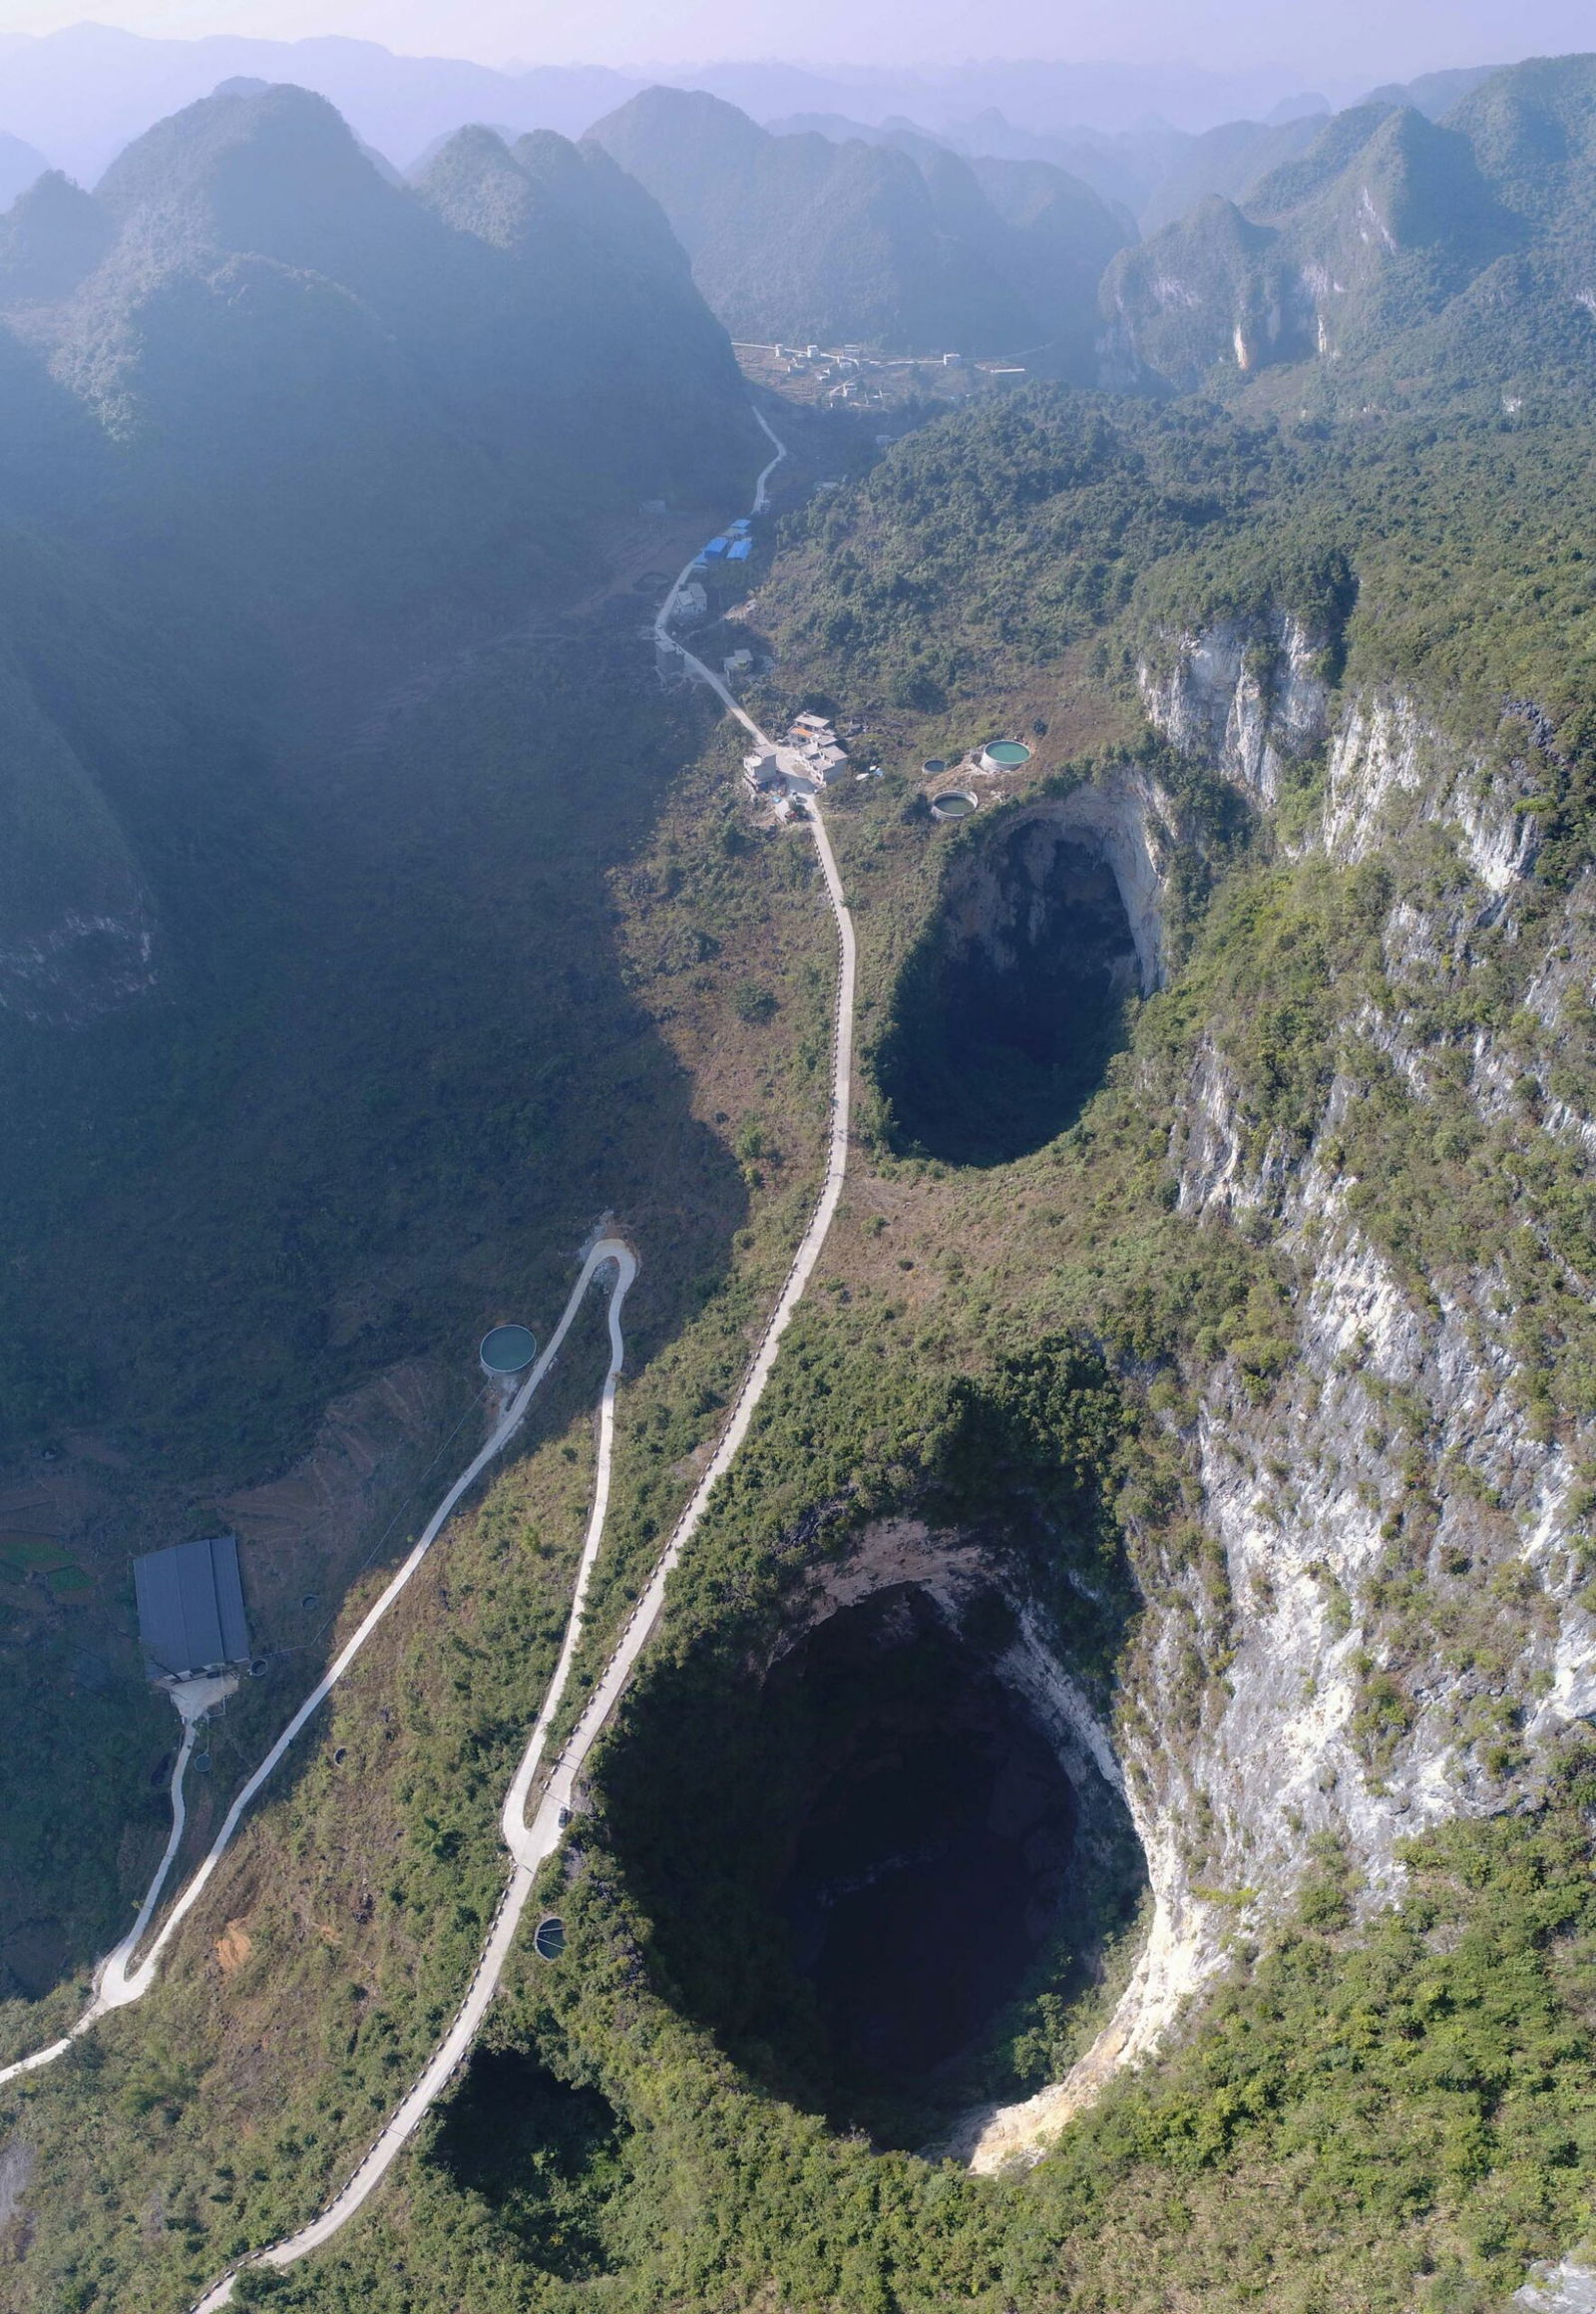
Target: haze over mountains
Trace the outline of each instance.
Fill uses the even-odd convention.
[[[1565,2260],[1545,2314],[1589,2314],[1596,2104],[1596,55],[1376,88],[1001,66],[953,77],[723,68],[697,87],[399,59],[354,43],[147,43],[87,30],[1,58],[0,563],[0,2302],[5,2314],[164,2314],[230,2301],[303,2314],[1486,2314]],[[222,1534],[235,1542],[250,1631],[141,1648],[136,1555]],[[160,1961],[63,2041],[173,1828]],[[545,1346],[511,1422],[477,1346],[508,1319]],[[205,1673],[203,1734],[181,1746],[157,1663]],[[759,358],[739,339],[848,346],[845,360]]]
[[[30,527],[10,566],[21,601],[78,585],[97,650],[167,666],[167,644],[135,639],[154,599],[224,652],[213,605],[262,624],[282,669],[323,667],[354,646],[343,606],[357,599],[361,632],[399,631],[438,591],[542,589],[594,510],[657,498],[713,503],[754,452],[752,425],[727,339],[859,341],[889,350],[1022,356],[1041,373],[1144,391],[1233,390],[1301,364],[1337,394],[1413,375],[1426,395],[1480,383],[1517,393],[1588,381],[1596,347],[1596,58],[1445,76],[1339,113],[1233,125],[1164,147],[1165,177],[1142,200],[1148,233],[1082,179],[1035,155],[966,156],[907,127],[775,135],[712,94],[656,88],[632,97],[576,145],[545,129],[510,143],[478,126],[444,139],[411,187],[395,184],[321,97],[247,83],[189,108],[133,143],[91,192],[46,172],[0,215],[0,497],[8,521]],[[158,975],[163,905],[116,771],[140,724],[61,723],[49,640],[12,661],[4,694],[16,769],[5,871],[9,999],[39,1018],[127,1000]],[[146,598],[140,612],[109,607],[134,570]],[[32,181],[39,155],[12,146],[0,166]],[[1190,194],[1191,207],[1159,228],[1161,209]]]
[[[699,287],[736,339],[864,342],[897,351],[1020,352],[1045,346],[1057,371],[1085,379],[1091,375],[1094,288],[1111,254],[1133,235],[1129,219],[1115,214],[1084,185],[1044,162],[971,161],[911,133],[836,143],[814,133],[775,137],[714,96],[659,88],[644,93],[596,126],[589,136],[657,198],[690,257]]]
[[[290,88],[211,98],[159,126],[125,153],[92,195],[51,173],[0,218],[0,426],[6,511],[102,566],[140,576],[141,592],[188,623],[224,598],[231,621],[260,621],[284,665],[300,667],[422,612],[440,587],[537,590],[585,518],[647,496],[713,497],[749,454],[751,426],[733,359],[655,205],[598,151],[541,131],[510,149],[488,131],[462,131],[412,191],[386,183],[324,100]],[[148,947],[148,911],[119,911],[106,896],[109,800],[83,817],[82,875],[67,873],[58,821],[40,802],[36,860],[20,840],[6,853],[13,902],[5,947],[33,1008],[92,1006],[124,986],[118,942]],[[38,766],[43,797],[69,744],[59,731]],[[92,782],[97,740],[74,777]]]
[[[1436,121],[1410,104],[1375,101],[1336,117],[1233,200],[1216,191],[1192,212],[1116,258],[1103,285],[1106,382],[1177,391],[1310,360],[1325,374],[1374,368],[1500,381],[1523,375],[1539,388],[1572,371],[1588,381],[1596,271],[1596,57],[1531,61],[1485,77]]]
[[[1272,65],[1241,73],[1186,68],[995,63],[949,72],[826,71],[780,64],[712,64],[629,72],[583,66],[496,70],[459,59],[397,55],[373,42],[336,38],[283,41],[226,36],[195,40],[153,39],[90,22],[40,39],[0,39],[0,129],[24,138],[71,175],[90,183],[135,135],[231,78],[248,77],[303,86],[329,98],[360,136],[403,170],[438,137],[479,119],[524,132],[544,126],[574,137],[645,87],[661,81],[715,93],[761,121],[794,114],[829,114],[875,126],[897,115],[937,134],[953,133],[982,114],[996,113],[1030,134],[1055,134],[1084,122],[1099,136],[1132,131],[1153,115],[1181,136],[1239,117],[1263,118],[1300,95],[1290,73]],[[1348,102],[1361,91],[1353,82],[1325,91],[1332,101]]]

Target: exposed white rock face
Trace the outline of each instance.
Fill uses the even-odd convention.
[[[1024,805],[1006,821],[1000,860],[996,851],[974,862],[950,895],[945,930],[951,946],[968,947],[978,943],[998,958],[1038,925],[1020,921],[1026,909],[1036,916],[1044,909],[1047,872],[1060,841],[1082,842],[1100,854],[1111,870],[1127,917],[1135,954],[1135,977],[1142,995],[1159,987],[1164,975],[1161,896],[1173,807],[1165,793],[1137,767],[1120,767],[1062,797],[1045,797]]]
[[[1158,672],[1147,662],[1138,669],[1138,681],[1150,721],[1180,753],[1204,760],[1264,804],[1278,796],[1283,761],[1312,753],[1325,739],[1328,691],[1318,668],[1321,645],[1295,616],[1281,612],[1265,632],[1238,621],[1220,622],[1200,633],[1179,636],[1168,671]]]
[[[1370,857],[1414,820],[1445,822],[1457,831],[1466,863],[1492,897],[1499,899],[1533,867],[1536,847],[1534,822],[1517,807],[1535,784],[1526,770],[1491,776],[1480,755],[1468,756],[1440,734],[1409,699],[1378,696],[1353,702],[1339,724],[1331,746],[1323,838],[1332,856],[1351,863]]]
[[[157,983],[154,932],[145,909],[137,903],[126,913],[112,914],[70,910],[41,931],[15,935],[0,948],[0,1007],[34,1024],[73,1028],[130,1004],[151,991]]]
[[[1530,2310],[1530,2314],[1596,2314],[1596,2271],[1565,2261],[1554,2268],[1542,2266],[1536,2269],[1530,2281],[1512,2296],[1511,2305]]]
[[[1498,1265],[1466,1261],[1416,1294],[1364,1232],[1337,1150],[1362,1083],[1338,1074],[1307,1150],[1250,1128],[1235,1066],[1210,1039],[1198,1049],[1171,1133],[1179,1209],[1202,1226],[1236,1225],[1273,1247],[1295,1277],[1296,1360],[1271,1386],[1250,1383],[1227,1359],[1192,1374],[1183,1436],[1200,1481],[1210,1566],[1176,1575],[1183,1608],[1150,1613],[1114,1733],[1128,1800],[1147,1860],[1154,1905],[1150,1935],[1110,2026],[1066,2079],[1020,2105],[982,2117],[963,2147],[978,2168],[1033,2157],[1116,2070],[1157,2048],[1191,1994],[1221,1970],[1234,1940],[1281,1918],[1313,1864],[1315,1837],[1345,1854],[1367,1912],[1400,1890],[1403,1838],[1460,1813],[1500,1812],[1534,1796],[1550,1753],[1575,1722],[1596,1714],[1596,1630],[1570,1539],[1578,1466],[1593,1442],[1538,1434],[1523,1409],[1509,1281]],[[1269,803],[1287,755],[1329,739],[1323,821],[1306,839],[1345,865],[1392,855],[1418,830],[1448,839],[1458,865],[1435,906],[1396,900],[1383,928],[1388,998],[1349,998],[1348,1032],[1386,1057],[1418,1103],[1433,1099],[1431,1052],[1414,1036],[1405,1007],[1447,984],[1481,925],[1513,937],[1514,893],[1534,864],[1534,824],[1520,809],[1532,775],[1507,747],[1491,758],[1448,741],[1409,698],[1354,697],[1332,723],[1306,637],[1266,636],[1292,674],[1268,696],[1250,672],[1248,634],[1224,627],[1181,639],[1171,674],[1142,676],[1149,712],[1170,741]],[[1522,1109],[1526,1062],[1505,1030],[1478,1033],[1457,1079],[1482,1121],[1567,1136],[1596,1152],[1596,1124],[1537,1082],[1539,1126]],[[1563,1005],[1596,994],[1596,879],[1567,896],[1559,946],[1531,979],[1525,1005],[1553,1033]],[[1590,2276],[1565,2267],[1519,2303],[1583,2307]],[[1404,1625],[1388,1603],[1400,1560],[1423,1586],[1424,1614]]]

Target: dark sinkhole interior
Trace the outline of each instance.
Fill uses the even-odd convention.
[[[500,2227],[532,2265],[570,2280],[587,2280],[609,2269],[604,2219],[626,2177],[626,2134],[608,2103],[596,2089],[567,2084],[520,2050],[478,2049],[445,2112],[426,2158],[463,2191],[478,2194],[489,2204]]]
[[[737,1666],[711,1684],[688,1667],[660,1682],[605,1778],[609,1829],[632,1891],[655,1928],[649,1966],[659,1989],[770,2089],[883,2139],[920,2142],[937,2112],[969,2101],[971,2070],[1022,1994],[1083,1990],[1101,1927],[1127,1914],[1140,1870],[1133,1835],[1103,1837],[1106,1791],[1077,1792],[1027,1707],[993,1670],[1013,1619],[994,1594],[956,1630],[922,1589],[899,1585],[816,1626],[756,1684]]]
[[[907,965],[897,991],[894,1022],[878,1053],[877,1070],[900,1153],[923,1153],[961,1165],[1006,1163],[1043,1145],[1071,1125],[1102,1082],[1109,1060],[1122,1040],[1127,1000],[1137,988],[1137,954],[1119,885],[1099,837],[1042,806],[974,843],[950,873],[937,921]]]

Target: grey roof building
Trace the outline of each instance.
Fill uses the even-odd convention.
[[[234,1535],[226,1535],[178,1545],[137,1558],[134,1567],[140,1635],[151,1679],[184,1678],[249,1660],[250,1649]]]

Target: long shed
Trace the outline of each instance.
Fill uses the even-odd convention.
[[[151,1679],[182,1679],[249,1660],[251,1653],[234,1535],[229,1534],[177,1545],[137,1558],[134,1568],[140,1636]]]

